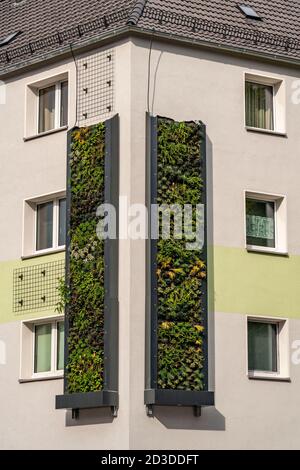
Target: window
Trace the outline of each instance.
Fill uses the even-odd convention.
[[[66,130],[69,120],[69,72],[65,71],[54,76],[49,76],[45,78],[44,74],[40,75],[39,80],[32,82],[26,84],[25,128],[24,142],[25,141],[44,136],[44,134]]]
[[[244,86],[245,90],[245,122],[246,130],[251,131],[280,134],[285,136],[285,99],[285,85],[283,80],[279,78],[256,75],[246,73]]]
[[[273,99],[273,86],[246,81],[246,90],[245,94],[246,98],[246,126],[263,129],[270,130],[274,130],[274,122]]]
[[[259,318],[253,318],[249,317],[247,321],[248,351],[248,376],[251,378],[276,378],[286,379],[289,375],[289,352],[288,329],[288,325],[286,320],[279,319]]]
[[[266,251],[283,254],[287,254],[286,211],[286,201],[284,197],[266,194],[246,192],[245,204],[246,220],[246,245],[248,250],[262,251]]]
[[[260,17],[252,7],[247,6],[243,5],[238,5],[239,8],[244,14],[247,18],[259,20],[261,19]]]
[[[63,370],[64,366],[64,324],[62,321],[56,322],[44,323],[34,325],[34,355],[33,374],[54,374]]]
[[[61,191],[54,193],[35,197],[24,201],[23,222],[23,237],[22,257],[27,257],[38,256],[41,254],[59,250],[64,250],[66,241],[66,204],[65,191]]]
[[[66,239],[66,199],[55,199],[50,201],[41,203],[36,205],[36,251],[40,251],[62,247],[65,245]]]
[[[275,248],[275,202],[271,201],[265,201],[248,198],[246,200],[247,234],[247,245],[261,246]]]
[[[9,44],[21,34],[21,31],[17,31],[17,32],[12,33],[5,37],[0,39],[0,47],[1,47],[5,46]]]
[[[39,98],[38,127],[38,133],[46,132],[55,129],[66,126],[68,122],[68,81],[63,81],[47,87],[39,89]]]
[[[21,327],[21,360],[20,381],[36,380],[58,377],[62,377],[64,368],[64,326],[63,317],[52,317],[48,318],[22,322]]]
[[[248,326],[248,366],[250,371],[278,372],[278,338],[277,340],[278,332],[278,324],[274,323],[269,323],[249,321]]]

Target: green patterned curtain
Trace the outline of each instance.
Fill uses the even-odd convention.
[[[247,233],[247,245],[262,246],[271,248],[275,248],[275,203],[273,202],[260,201],[252,199],[246,199],[246,211]]]

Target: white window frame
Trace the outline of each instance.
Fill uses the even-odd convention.
[[[44,321],[34,322],[33,324],[32,347],[33,348],[32,353],[33,360],[32,363],[32,378],[38,378],[58,376],[63,376],[65,370],[57,370],[57,354],[58,340],[57,342],[58,336],[58,323],[62,323],[64,320],[49,320],[45,319]],[[36,326],[46,325],[51,324],[51,370],[47,372],[35,373],[35,344],[36,334],[35,332]]]
[[[287,198],[283,195],[277,195],[255,191],[245,190],[244,193],[244,223],[245,245],[247,251],[270,253],[281,255],[288,255],[287,236]],[[274,203],[275,242],[275,247],[266,247],[247,244],[247,221],[246,200],[248,199],[252,199],[260,201],[270,202]]]
[[[59,379],[63,378],[64,374],[64,370],[57,370],[56,366],[57,362],[57,324],[64,321],[64,315],[53,315],[46,317],[39,317],[21,321],[20,338],[20,365],[19,382],[22,383],[46,380]],[[35,363],[35,326],[45,324],[56,325],[55,337],[53,333],[54,326],[52,326],[51,347],[51,371],[40,373],[34,373]]]
[[[52,199],[46,200],[35,205],[35,237],[34,242],[35,250],[35,254],[40,254],[51,251],[56,250],[61,250],[65,249],[65,245],[59,245],[59,202],[67,197],[59,197]],[[52,237],[53,243],[52,247],[42,250],[37,250],[37,239],[38,217],[38,206],[45,203],[49,203],[53,201],[53,230]]]
[[[249,379],[262,379],[269,380],[290,381],[290,369],[289,346],[289,323],[288,319],[280,317],[270,317],[266,316],[262,317],[258,316],[247,315],[246,320],[246,374]],[[254,370],[255,371],[249,370],[248,363],[249,363],[248,352],[248,323],[251,322],[277,324],[277,371],[273,372]]]
[[[70,78],[72,74],[71,70],[64,67],[61,72],[54,75],[50,75],[43,73],[39,74],[37,80],[33,82],[31,81],[25,83],[25,109],[24,132],[24,142],[29,141],[33,139],[42,137],[50,134],[67,130],[70,121],[72,117],[71,106],[71,101]],[[56,126],[51,130],[43,132],[39,132],[39,91],[52,86],[61,86],[63,82],[68,82],[68,109],[67,124],[62,126],[60,124],[60,97],[57,95],[61,93],[59,89],[56,94],[56,98],[57,102],[55,103],[56,117]],[[59,103],[59,115],[58,110],[57,103]]]
[[[57,233],[53,234],[53,247],[45,250],[37,250],[37,205],[57,200],[59,206],[59,200],[66,199],[66,190],[61,190],[56,192],[27,198],[23,201],[23,222],[22,245],[22,259],[24,259],[51,253],[60,252],[65,250],[65,245],[61,246],[58,246],[59,228],[59,211],[56,207],[56,214],[54,218],[53,230],[57,230]]]
[[[266,134],[276,134],[286,136],[286,107],[285,86],[285,82],[282,78],[277,76],[267,75],[255,74],[251,72],[244,72],[243,82],[244,96],[244,126],[247,131],[251,131],[260,132]],[[273,125],[274,129],[272,130],[247,126],[246,119],[246,82],[249,82],[262,85],[271,86],[273,90]]]
[[[38,95],[37,104],[37,127],[36,131],[38,135],[42,134],[63,128],[68,125],[69,120],[67,117],[67,123],[62,126],[61,119],[61,99],[62,95],[61,92],[62,84],[66,82],[69,84],[68,79],[64,79],[53,83],[48,85],[37,88],[37,97]],[[39,131],[40,111],[40,91],[47,89],[52,86],[55,86],[55,104],[54,117],[55,115],[54,124],[54,128],[47,131]],[[69,105],[68,107],[68,116],[69,114]],[[69,87],[68,89],[68,95],[69,93]]]

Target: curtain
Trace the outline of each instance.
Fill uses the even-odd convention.
[[[246,82],[246,125],[250,127],[260,128],[270,130],[274,130],[273,103],[273,87],[271,86],[259,84],[248,82]]]
[[[60,126],[66,126],[68,123],[68,82],[66,81],[61,83],[61,103],[60,122]]]
[[[39,91],[39,133],[45,132],[51,130],[55,128],[55,85],[50,87],[46,88]]]
[[[45,324],[43,325],[39,325],[35,326],[35,351],[34,372],[36,373],[47,372],[51,371],[51,334],[52,324]]]
[[[48,203],[40,204],[37,207],[37,235],[36,233],[37,238],[36,249],[38,251],[50,248],[52,248],[53,244],[53,201]]]
[[[64,324],[63,322],[59,322],[57,326],[57,370],[63,370],[64,368]]]
[[[275,203],[273,202],[260,201],[248,198],[246,201],[246,223],[247,245],[262,246],[274,248],[276,243],[275,236]]]

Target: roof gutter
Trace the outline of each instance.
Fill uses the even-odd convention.
[[[157,39],[157,40],[188,47],[194,47],[235,56],[241,56],[251,59],[279,64],[283,66],[295,68],[300,68],[300,59],[288,58],[275,54],[256,52],[246,48],[222,45],[212,41],[193,39],[169,33],[164,33],[153,30],[145,29],[132,25],[114,29],[95,38],[88,38],[77,45],[72,44],[73,51],[79,54],[113,42],[116,42],[128,37],[133,36],[142,38]],[[70,44],[61,47],[59,51],[52,51],[39,56],[34,59],[30,57],[20,65],[9,65],[6,71],[0,72],[0,79],[6,80],[26,72],[29,70],[38,68],[46,64],[54,63],[70,56]]]

